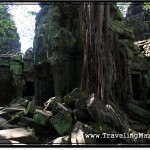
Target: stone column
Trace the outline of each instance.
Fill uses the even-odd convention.
[[[55,96],[57,97],[61,97],[62,93],[62,68],[56,68],[52,70],[53,74],[54,82],[54,88]]]
[[[23,97],[23,83],[21,77],[18,77],[17,80],[17,95],[18,99],[19,97]]]

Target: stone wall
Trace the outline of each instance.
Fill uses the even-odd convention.
[[[40,4],[41,8],[40,12],[36,15],[36,23],[34,43],[33,51],[34,53],[35,78],[35,94],[36,100],[38,105],[40,105],[49,98],[53,96],[64,96],[68,92],[69,92],[80,85],[80,80],[82,65],[81,39],[80,33],[79,11],[79,5],[63,4],[48,2],[50,3],[45,3],[41,2]]]
[[[33,49],[28,49],[25,54],[24,57],[20,54],[0,54],[0,106],[4,106],[9,103],[12,99],[27,96],[33,96],[34,94],[34,85],[33,68],[32,63],[33,65],[32,50]]]
[[[135,37],[135,41],[143,40],[148,39],[150,38],[150,10],[144,10],[143,7],[143,3],[145,2],[132,2],[130,6],[129,5],[126,17],[127,21],[129,25],[133,30]]]
[[[136,51],[134,51],[134,59],[130,62],[132,70],[131,69],[132,76],[133,94],[135,95],[136,99],[141,100],[146,100],[149,98],[150,88],[149,82],[150,80],[149,62],[150,50],[150,41],[149,43],[150,35],[150,10],[146,10],[143,8],[144,2],[132,2],[130,6],[128,7],[128,11],[126,17],[127,22],[129,26],[133,29],[135,45]],[[135,92],[139,94],[134,94]],[[146,82],[146,83],[144,82],[145,80]],[[134,80],[134,84],[133,82]]]
[[[2,106],[8,104],[13,98],[17,97],[21,97],[23,96],[22,89],[22,77],[23,69],[22,71],[23,64],[21,55],[17,54],[0,54],[0,106]]]

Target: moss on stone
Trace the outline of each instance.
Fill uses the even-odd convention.
[[[132,104],[131,105],[130,103],[128,108],[131,113],[133,113],[138,116],[143,118],[144,119],[148,119],[149,121],[150,117],[150,113],[148,111],[141,108]]]
[[[64,101],[66,105],[70,106],[74,106],[75,102],[80,98],[84,97],[87,98],[87,95],[83,92],[79,90],[81,89],[77,88],[75,89],[64,97]]]
[[[18,119],[25,116],[26,115],[26,111],[21,111],[12,116],[13,119]]]
[[[34,100],[30,102],[27,107],[26,112],[27,113],[33,114],[35,109],[36,109],[35,101]]]
[[[50,111],[45,111],[37,109],[34,111],[34,115],[33,118],[35,122],[36,123],[42,125],[46,125],[46,124],[48,121],[53,115]]]
[[[72,128],[73,124],[72,123],[72,117],[70,112],[68,111],[63,110],[61,111],[55,115],[52,119],[50,119],[51,124],[53,125],[56,130],[60,135],[64,135],[70,132]]]
[[[49,110],[53,111],[54,108],[55,110],[55,108],[57,104],[57,103],[61,103],[62,101],[60,97],[53,97],[51,98],[47,101],[44,103],[44,110]]]

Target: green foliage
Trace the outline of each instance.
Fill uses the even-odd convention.
[[[144,2],[144,4],[143,8],[146,10],[150,10],[150,2]]]
[[[8,51],[8,48],[11,47],[12,47],[13,50],[12,42],[13,44],[13,41],[17,40],[17,36],[18,37],[16,30],[17,31],[15,23],[12,19],[12,17],[10,13],[8,12],[9,10],[8,5],[7,5],[3,2],[4,3],[0,3],[0,35],[1,43],[0,41],[1,47],[2,49],[0,50]]]

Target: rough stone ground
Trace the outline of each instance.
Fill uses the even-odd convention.
[[[118,138],[96,138],[96,136],[93,138],[88,138],[87,134],[101,135],[104,133],[112,134],[119,133],[119,134],[126,133],[134,134],[139,132],[142,133],[146,133],[149,131],[150,113],[138,106],[141,106],[133,102],[129,104],[129,116],[120,111],[117,107],[103,104],[100,100],[94,97],[94,95],[89,96],[84,93],[78,89],[74,89],[73,91],[65,96],[62,102],[61,102],[59,97],[51,97],[48,101],[44,103],[44,108],[35,105],[34,99],[28,100],[25,98],[21,98],[13,100],[8,106],[0,108],[0,144],[12,144],[16,145],[23,144],[23,145],[30,144],[55,145],[76,145],[97,144],[115,144],[119,145],[124,144],[149,144],[149,139],[135,138],[128,139]]]

